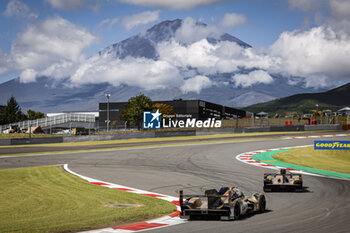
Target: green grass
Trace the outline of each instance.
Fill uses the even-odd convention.
[[[302,148],[295,148],[291,150],[283,152],[273,155],[273,158],[283,162],[290,163],[302,166],[314,168],[324,170],[350,174],[350,150],[314,150],[313,146]]]
[[[67,232],[92,229],[119,225],[128,223],[157,217],[171,213],[176,209],[172,203],[154,198],[99,186],[91,184],[88,182],[65,172],[60,166],[48,166],[46,167],[38,167],[0,170],[0,181],[1,185],[0,194],[0,232]],[[138,204],[142,207],[117,208],[113,207],[107,207],[111,204]]]

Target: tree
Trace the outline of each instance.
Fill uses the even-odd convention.
[[[151,99],[143,94],[142,94],[135,97],[131,97],[126,105],[126,107],[122,113],[121,118],[123,120],[128,122],[128,125],[137,125],[138,129],[141,129],[141,125],[143,118],[143,112],[146,111],[151,111],[153,108],[153,103]]]
[[[153,111],[159,110],[162,114],[163,115],[174,115],[176,114],[173,109],[173,106],[165,104],[159,103],[157,103],[153,105]]]
[[[113,122],[112,120],[111,126],[115,126],[116,127],[118,123],[118,120],[114,120]]]
[[[4,123],[3,112],[3,111],[5,107],[6,106],[0,106],[0,125],[5,124],[7,123]]]
[[[7,101],[7,105],[6,105],[1,113],[0,120],[1,124],[8,124],[26,120],[27,118],[27,117],[21,110],[16,100],[12,95],[11,98]]]
[[[27,116],[28,120],[33,120],[43,118],[45,117],[44,113],[40,112],[36,112],[33,110],[29,109],[27,112]]]

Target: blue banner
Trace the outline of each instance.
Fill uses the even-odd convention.
[[[161,114],[159,110],[155,111],[147,111],[143,112],[143,128],[146,129],[160,129],[161,127],[161,122],[160,118]]]
[[[314,141],[314,149],[317,150],[350,150],[350,141]]]

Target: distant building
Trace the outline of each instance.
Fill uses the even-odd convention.
[[[195,118],[199,120],[204,120],[209,118],[222,119],[242,118],[246,116],[246,112],[242,110],[224,106],[217,104],[201,100],[187,100],[177,99],[179,100],[165,101],[153,101],[154,103],[165,104],[172,106],[177,118]],[[116,126],[119,127],[124,126],[125,122],[121,120],[121,116],[122,112],[125,108],[126,102],[109,102],[109,113],[110,125],[112,122],[116,122]],[[99,103],[99,128],[106,128],[107,112],[107,103],[106,102],[102,103]]]

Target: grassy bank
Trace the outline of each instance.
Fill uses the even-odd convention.
[[[314,150],[313,146],[302,148],[296,148],[273,155],[273,158],[283,162],[294,164],[302,166],[314,168],[324,170],[350,174],[350,150]]]
[[[171,213],[175,210],[175,206],[169,202],[146,196],[124,192],[119,190],[106,188],[91,184],[86,181],[67,173],[59,166],[49,166],[47,167],[41,167],[0,170],[0,182],[2,186],[0,190],[0,226],[1,232],[63,232],[83,230],[110,226],[114,226],[156,217]],[[142,207],[133,207],[123,208],[107,207],[112,204],[138,204]]]

